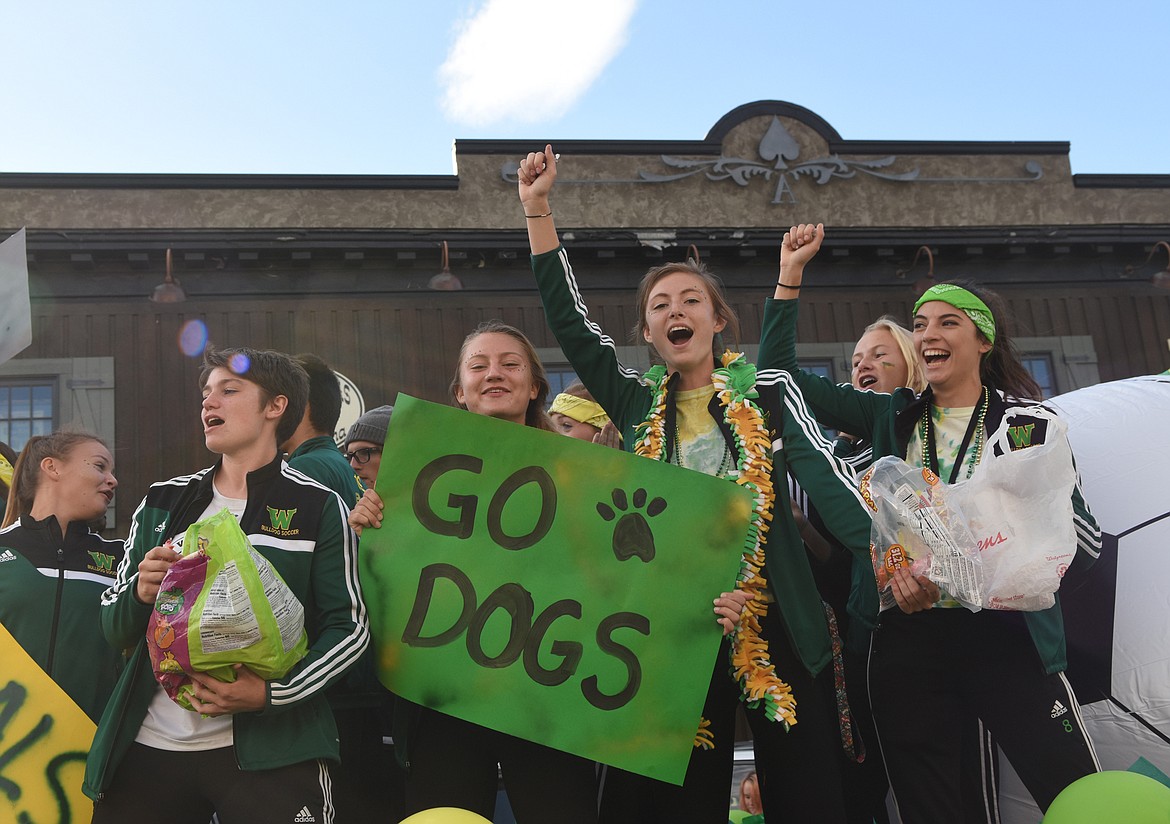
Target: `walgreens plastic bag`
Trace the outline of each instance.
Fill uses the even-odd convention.
[[[228,683],[235,680],[233,665],[241,662],[267,681],[284,676],[307,652],[303,606],[266,559],[254,550],[232,514],[226,509],[189,527],[183,539],[183,556],[171,566],[163,580],[147,626],[147,644],[155,676],[171,698],[190,711],[191,672],[204,672]]]
[[[984,569],[984,607],[1030,611],[1052,607],[1061,579],[1078,551],[1072,503],[1076,474],[1067,434],[1067,424],[1052,412],[1037,406],[1009,415],[986,441],[985,456],[969,479],[950,488],[975,538]],[[1013,449],[1015,439],[1035,445]]]
[[[1071,497],[1076,478],[1065,423],[1045,408],[1031,407],[1013,412],[987,440],[985,454],[971,478],[947,487],[928,471],[915,468],[896,458],[883,458],[864,476],[862,489],[875,513],[871,534],[871,552],[884,608],[894,603],[887,586],[894,568],[909,563],[914,574],[924,574],[970,609],[987,608],[1033,611],[1052,607],[1060,581],[1077,551]]]

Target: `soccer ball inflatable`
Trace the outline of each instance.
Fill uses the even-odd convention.
[[[1069,677],[1080,701],[1085,722],[1104,769],[1142,772],[1164,781],[1170,773],[1170,477],[1170,375],[1126,379],[1073,391],[1047,402],[1066,420],[1084,495],[1104,534],[1102,555],[1076,590],[1060,590],[1069,648]],[[1000,796],[1004,822],[1034,823],[1040,817],[1029,795],[1003,760],[1004,778]]]

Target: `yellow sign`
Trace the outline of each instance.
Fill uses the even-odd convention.
[[[33,824],[88,824],[92,816],[92,804],[81,791],[86,757],[97,727],[72,700],[35,662],[4,627],[0,625],[0,717],[0,820]]]

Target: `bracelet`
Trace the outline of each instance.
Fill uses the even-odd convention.
[[[553,213],[550,211],[542,214],[532,215],[525,214],[526,219],[535,219],[551,217]]]
[[[783,288],[793,290],[799,290],[801,287],[798,285],[795,286],[778,282],[777,285],[778,288]]]

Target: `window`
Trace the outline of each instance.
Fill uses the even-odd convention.
[[[549,403],[570,384],[579,379],[575,371],[569,363],[564,353],[558,348],[545,347],[536,349],[537,355],[544,366],[550,385]],[[616,346],[617,358],[623,365],[640,373],[645,371],[650,367],[649,348],[644,346]]]
[[[0,440],[8,444],[15,451],[19,453],[31,436],[49,434],[55,429],[55,379],[27,380],[0,380]]]
[[[831,359],[826,359],[800,358],[798,361],[800,368],[808,372],[830,379],[834,379],[834,374],[833,363]]]
[[[848,383],[850,379],[851,360],[854,347],[852,343],[838,342],[840,343],[797,343],[797,360],[800,368],[826,378],[836,383]]]
[[[79,357],[51,359],[15,358],[0,365],[0,438],[17,450],[22,449],[30,436],[50,433],[56,429],[72,427],[96,434],[116,453],[114,402],[115,387],[113,357]],[[107,514],[107,528],[115,528],[114,507],[112,502]]]
[[[1043,400],[1080,388],[1096,384],[1100,381],[1097,364],[1097,358],[1091,336],[1053,336],[1049,337],[1018,337],[1014,342],[1023,364],[1040,386]]]
[[[1026,368],[1039,385],[1041,390],[1041,399],[1048,399],[1057,394],[1052,360],[1052,356],[1048,353],[1025,353],[1021,359],[1022,365]]]
[[[578,379],[574,370],[570,366],[551,365],[546,368],[546,375],[550,384],[550,391],[549,395],[550,401],[558,394],[562,393],[566,388]]]

